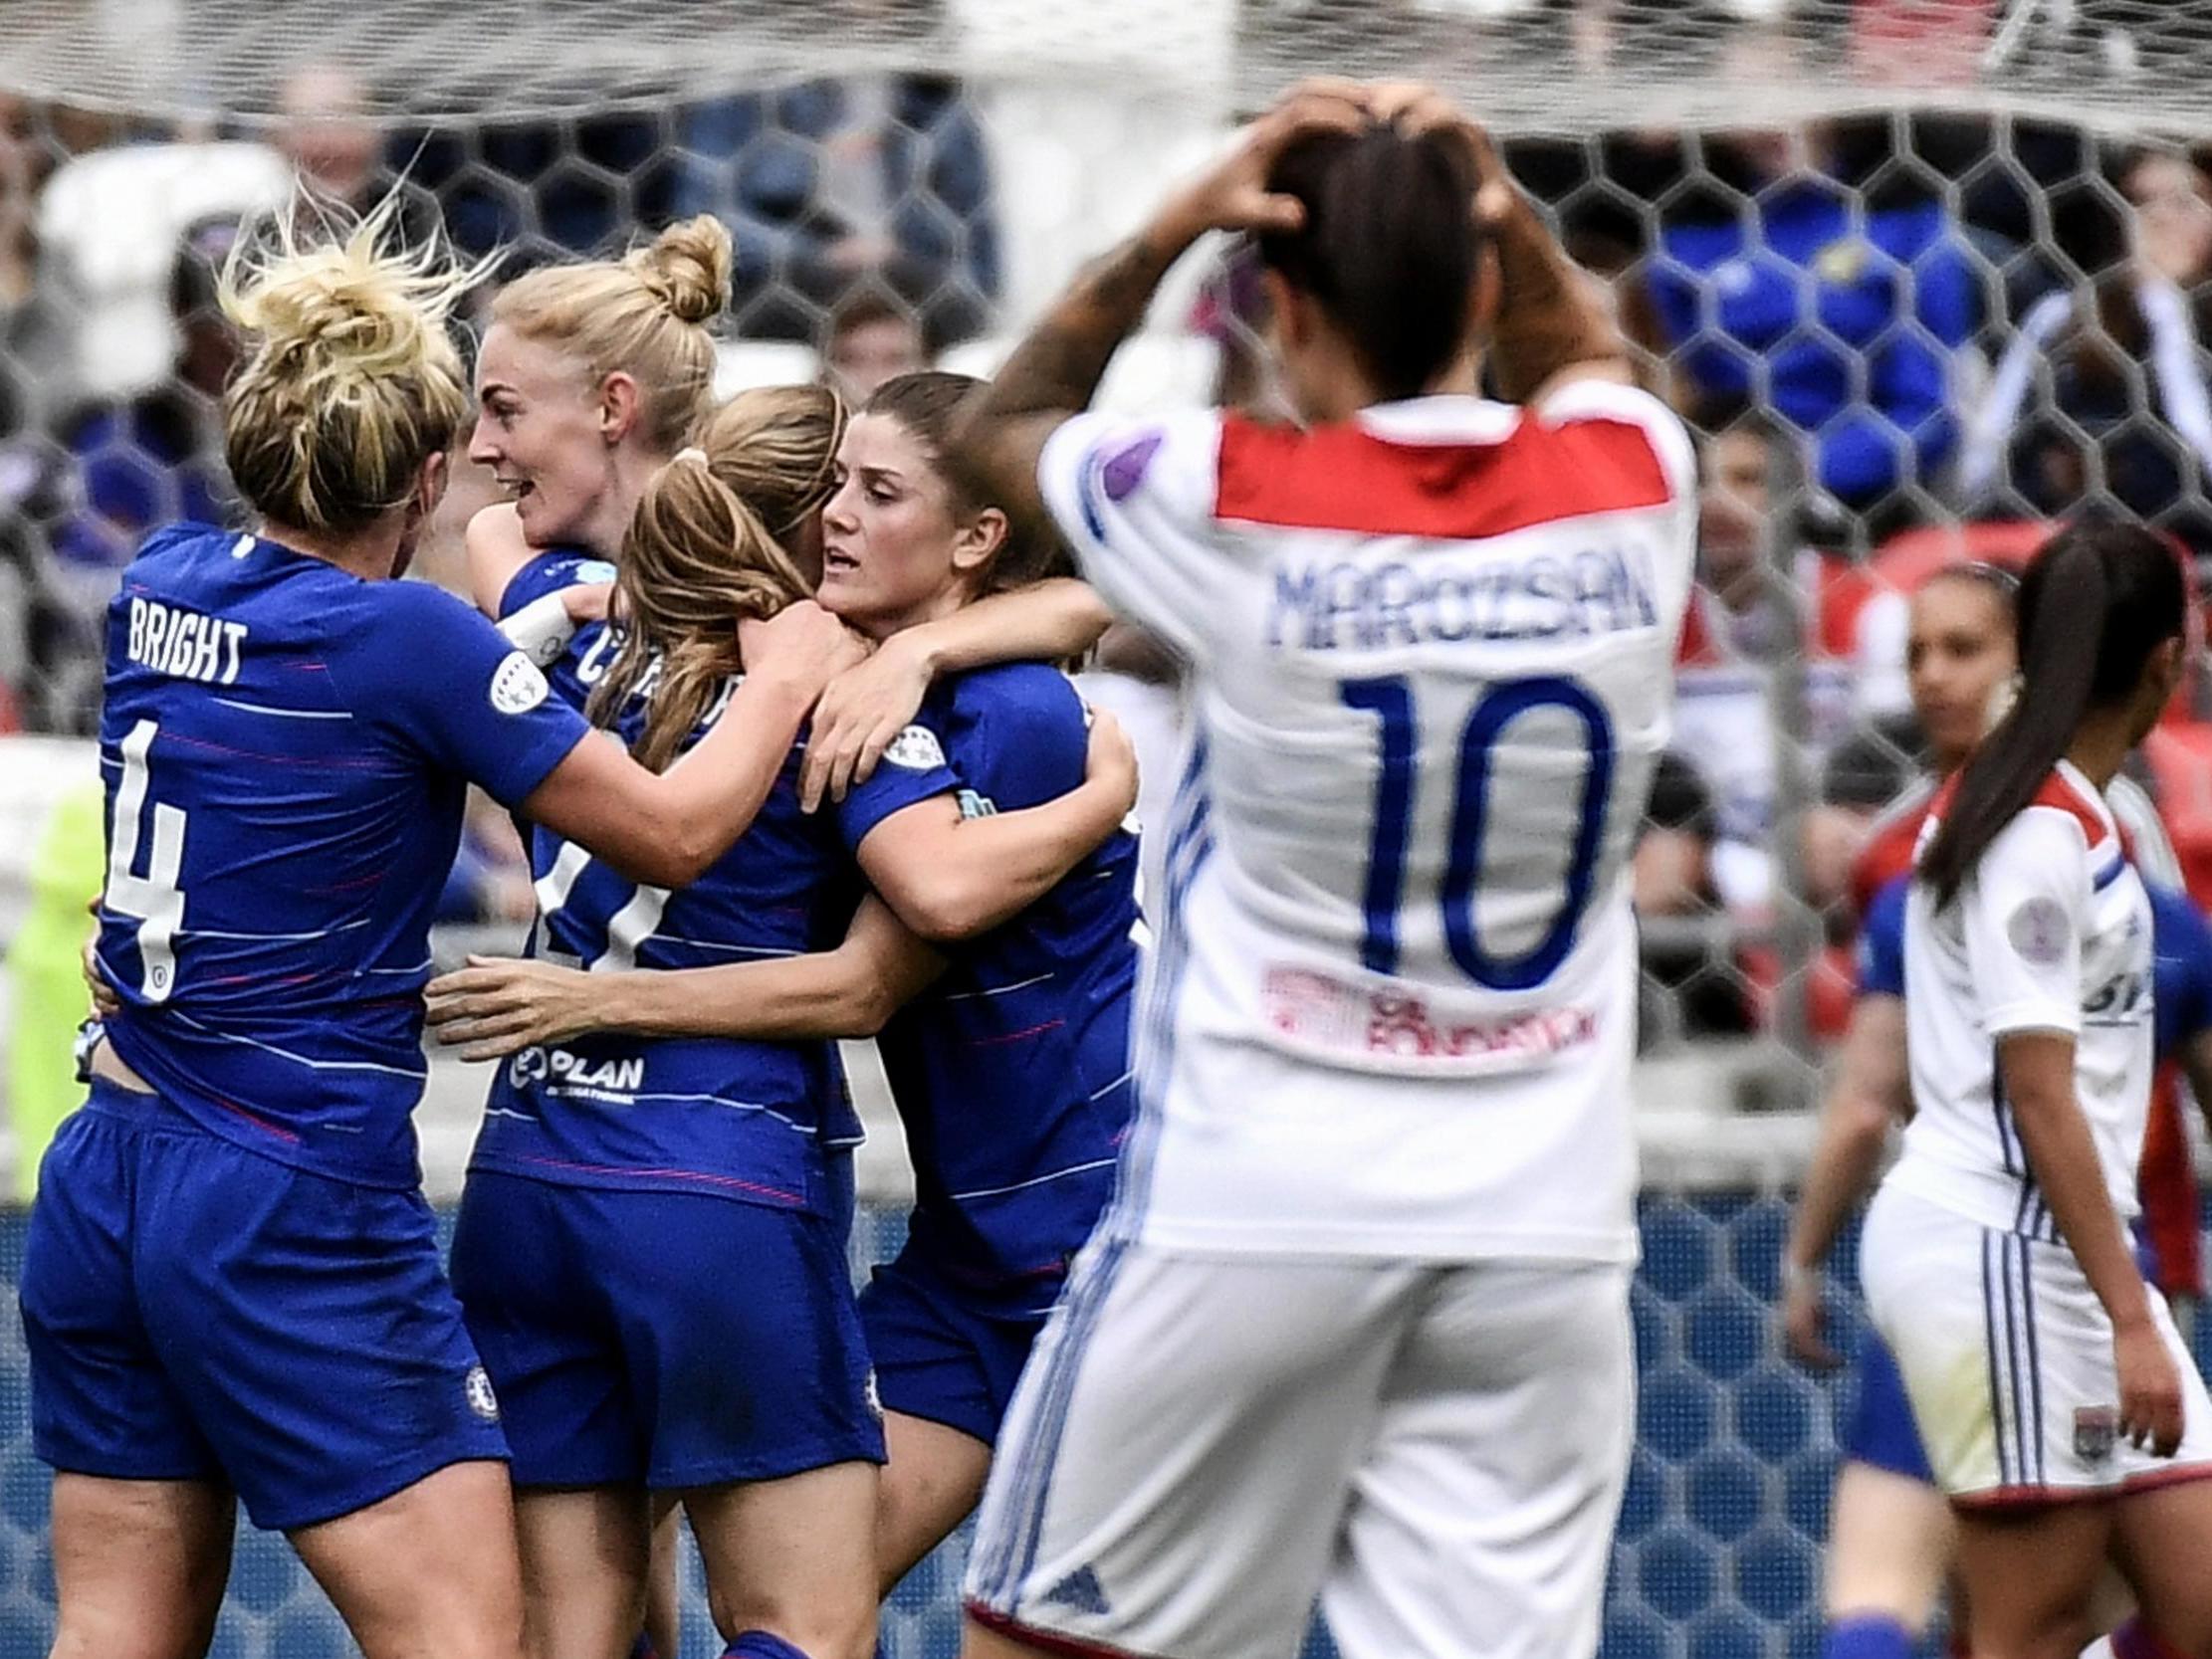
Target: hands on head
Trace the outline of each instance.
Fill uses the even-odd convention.
[[[1413,81],[1365,83],[1336,78],[1312,78],[1292,87],[1270,108],[1242,127],[1226,153],[1172,201],[1169,211],[1199,229],[1256,233],[1296,231],[1304,220],[1304,206],[1294,197],[1269,191],[1266,183],[1283,152],[1304,138],[1331,132],[1353,135],[1377,126],[1392,126],[1409,137],[1451,132],[1469,147],[1478,184],[1473,210],[1487,227],[1511,218],[1520,199],[1485,129],[1435,89]]]

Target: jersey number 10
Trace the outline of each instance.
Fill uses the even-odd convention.
[[[1518,992],[1542,984],[1568,956],[1593,892],[1614,768],[1613,728],[1604,707],[1579,682],[1548,676],[1498,683],[1475,704],[1460,737],[1446,869],[1438,897],[1447,951],[1465,976],[1487,989]],[[1543,708],[1563,709],[1581,722],[1588,757],[1561,908],[1541,938],[1522,955],[1500,958],[1485,951],[1477,934],[1474,907],[1490,806],[1493,755],[1502,730],[1519,716]],[[1378,974],[1396,974],[1400,955],[1399,931],[1416,788],[1419,728],[1413,688],[1404,676],[1344,682],[1339,699],[1347,707],[1375,715],[1380,722],[1381,761],[1375,801],[1373,840],[1364,890],[1363,965]]]

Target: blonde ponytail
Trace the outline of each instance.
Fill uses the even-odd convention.
[[[616,585],[626,622],[623,643],[590,702],[593,722],[610,726],[658,664],[643,728],[631,748],[639,763],[658,772],[672,762],[715,700],[723,681],[741,669],[737,628],[740,619],[767,619],[808,594],[804,579],[760,518],[701,459],[685,458],[662,467],[649,481],[625,537]]]
[[[395,190],[362,218],[325,207],[316,237],[303,235],[299,205],[234,245],[218,281],[218,305],[245,336],[243,357],[224,394],[225,453],[233,481],[251,505],[276,523],[334,533],[358,531],[409,499],[426,458],[449,448],[471,405],[465,370],[448,325],[456,309],[490,263],[460,266],[439,238],[408,244],[396,232],[400,199]]]
[[[735,258],[728,229],[709,214],[666,227],[654,241],[617,261],[592,261],[540,268],[501,289],[491,308],[491,320],[578,359],[594,386],[611,373],[626,373],[640,390],[640,435],[651,451],[672,452],[709,409],[715,366],[714,341],[704,325],[726,308]]]

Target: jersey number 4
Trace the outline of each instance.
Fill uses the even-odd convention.
[[[173,938],[183,920],[185,896],[179,885],[188,817],[182,809],[159,803],[153,805],[151,840],[145,877],[133,874],[149,782],[149,751],[158,732],[157,722],[140,720],[121,742],[122,774],[113,802],[111,856],[103,904],[108,912],[140,922],[136,939],[141,965],[140,995],[148,1003],[165,1003],[175,985]]]
[[[1614,770],[1613,729],[1604,708],[1580,683],[1560,677],[1538,677],[1496,684],[1476,703],[1461,733],[1445,873],[1438,893],[1444,939],[1451,958],[1472,982],[1493,990],[1520,991],[1542,984],[1566,959],[1592,896]],[[1563,709],[1581,723],[1588,756],[1562,906],[1542,937],[1522,955],[1498,958],[1485,950],[1477,934],[1474,909],[1492,788],[1492,760],[1501,731],[1519,716],[1543,708]],[[1419,731],[1413,688],[1404,676],[1345,682],[1339,692],[1344,706],[1376,715],[1380,724],[1381,761],[1374,811],[1374,834],[1364,892],[1363,965],[1386,976],[1397,972],[1407,857],[1414,812]]]

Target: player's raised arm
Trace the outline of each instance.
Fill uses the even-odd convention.
[[[1088,405],[1116,348],[1139,325],[1161,281],[1178,260],[1210,229],[1258,232],[1295,229],[1304,217],[1301,203],[1268,187],[1273,164],[1295,140],[1321,132],[1357,133],[1369,119],[1356,84],[1309,82],[1239,132],[1228,152],[1204,175],[1171,195],[1138,234],[1087,266],[1029,332],[992,382],[977,391],[963,419],[959,442],[996,500],[1042,518],[1036,468],[1045,440],[1057,426]]]

